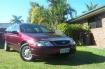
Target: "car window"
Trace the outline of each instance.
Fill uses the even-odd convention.
[[[18,24],[14,24],[12,27],[12,31],[16,31],[19,32],[19,25]]]
[[[54,32],[52,30],[48,29],[44,28],[46,27],[40,26],[41,30],[44,32]]]
[[[9,26],[6,30],[6,32],[11,32],[12,30],[11,26],[10,28]]]
[[[6,29],[6,32],[10,32],[15,31],[19,32],[19,25],[15,24],[13,25],[12,25]]]
[[[33,33],[42,32],[42,31],[39,27],[30,25],[22,25],[21,27],[21,31],[27,33]]]
[[[45,33],[50,32],[50,31],[43,27],[38,25],[28,24],[30,25],[21,25],[20,29],[21,27],[21,32],[28,33]]]

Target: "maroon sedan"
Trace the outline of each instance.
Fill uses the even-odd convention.
[[[4,49],[6,51],[10,51],[11,49],[11,48],[20,52],[20,55],[22,59],[26,61],[30,61],[36,58],[45,57],[57,55],[67,55],[69,56],[70,54],[74,54],[76,50],[75,43],[75,42],[72,38],[62,35],[58,35],[51,31],[47,29],[42,26],[33,24],[13,24],[13,25],[7,28],[6,31],[5,36],[4,34],[5,38],[5,42]]]

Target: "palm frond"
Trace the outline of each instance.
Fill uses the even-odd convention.
[[[9,22],[14,23],[22,23],[22,19],[21,21],[22,16],[20,16],[12,15],[13,19]]]

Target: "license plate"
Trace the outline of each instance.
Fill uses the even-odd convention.
[[[61,49],[60,50],[60,54],[67,53],[71,52],[70,51],[70,48],[63,48]]]

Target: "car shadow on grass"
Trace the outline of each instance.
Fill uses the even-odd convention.
[[[76,51],[78,52],[74,55],[76,56],[71,56],[68,58],[63,57],[49,58],[42,60],[46,63],[44,64],[58,65],[67,65],[74,66],[87,64],[100,63],[105,62],[105,57],[103,56],[97,55],[90,52],[80,51]],[[39,62],[40,62],[40,61],[39,60]]]

